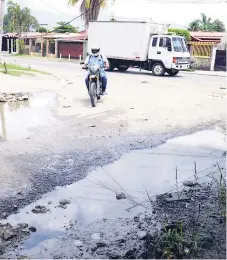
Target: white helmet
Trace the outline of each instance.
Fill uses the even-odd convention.
[[[91,54],[94,56],[99,56],[100,52],[100,47],[98,46],[92,46],[91,49]]]

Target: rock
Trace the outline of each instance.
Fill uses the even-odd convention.
[[[134,219],[135,222],[139,222],[140,218],[137,216],[135,216]]]
[[[35,205],[35,208],[31,210],[32,212],[36,214],[40,214],[41,213],[42,214],[47,212],[48,211],[46,207],[44,206],[37,205],[36,207]]]
[[[95,125],[90,125],[90,127],[94,128],[95,127],[97,126]]]
[[[139,231],[137,234],[138,238],[142,240],[142,239],[146,238],[147,234],[147,232],[145,231]]]
[[[106,247],[108,245],[104,242],[98,242],[97,244],[96,242],[97,248],[102,247]]]
[[[117,200],[126,199],[126,195],[122,192],[123,193],[118,193],[116,194],[116,198]]]
[[[28,228],[31,232],[36,232],[37,229],[35,227],[31,226]]]
[[[190,187],[194,187],[198,185],[198,183],[196,182],[188,181],[184,181],[183,184],[183,186]]]
[[[60,205],[66,205],[71,203],[71,201],[67,199],[61,199],[59,202]]]
[[[10,240],[16,236],[17,236],[17,233],[10,230],[4,230],[2,235],[2,239],[6,241]]]
[[[67,105],[69,106],[63,106],[63,108],[70,108],[72,106]]]
[[[5,212],[3,214],[2,212],[2,217],[4,220],[7,216],[7,213]]]
[[[52,201],[49,201],[48,203],[49,205],[52,204]]]
[[[0,97],[0,102],[6,102],[7,101],[5,97],[1,96]]]
[[[58,207],[65,209],[67,208],[67,205],[59,204]]]
[[[179,193],[176,192],[171,194],[173,196],[171,197],[165,198],[166,203],[167,202],[182,201],[188,201],[191,199],[184,193]]]
[[[22,256],[17,256],[16,259],[31,259],[29,257],[21,255]]]
[[[24,229],[28,227],[28,224],[26,223],[21,223],[17,224],[15,228],[22,229]]]
[[[222,155],[222,156],[226,156],[226,150]]]
[[[78,247],[82,247],[83,245],[83,243],[79,240],[75,240],[74,243],[74,245]]]

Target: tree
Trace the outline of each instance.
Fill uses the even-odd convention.
[[[26,7],[22,9],[21,8],[19,4],[12,2],[14,1],[9,1],[8,4],[7,13],[4,17],[4,31],[7,32],[15,32],[20,33],[24,31],[27,32],[36,29],[38,25],[38,21],[35,17],[31,15],[31,13],[30,9]]]
[[[217,19],[213,21],[212,26],[212,31],[221,32],[225,32],[225,27],[223,23],[224,22],[222,22],[218,19]]]
[[[200,29],[200,20],[197,19],[197,20],[192,21],[189,25],[189,26],[188,30],[191,31],[199,31]]]
[[[37,32],[43,33],[47,33],[49,31],[44,27],[38,27],[36,31]]]
[[[190,41],[190,34],[188,30],[179,29],[175,28],[168,28],[168,32],[169,32],[177,33],[175,34],[181,36],[186,37],[184,38],[188,41]]]
[[[212,21],[211,17],[207,17],[204,13],[201,13],[201,17],[200,21],[199,19],[193,21],[189,24],[189,28],[187,28],[191,31],[212,31],[223,32],[225,31],[225,27],[223,23],[218,19]]]
[[[56,27],[54,27],[54,31],[57,33],[75,33],[77,32],[77,28],[73,26],[70,24],[65,24],[67,23],[62,21],[57,23],[58,26]]]
[[[82,14],[82,18],[85,22],[85,26],[88,26],[89,22],[89,21],[94,20],[94,21],[97,20],[99,15],[100,9],[105,7],[107,2],[107,0],[82,0],[80,7],[80,13]],[[68,0],[69,5],[74,6],[80,1],[78,0]]]

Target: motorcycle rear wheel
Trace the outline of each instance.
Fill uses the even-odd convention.
[[[97,97],[97,87],[95,82],[91,82],[89,88],[89,93],[92,107],[96,107]]]

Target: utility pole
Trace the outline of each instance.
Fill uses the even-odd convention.
[[[5,0],[1,0],[0,3],[0,54],[2,51],[2,44],[3,30],[3,26],[4,14]]]
[[[115,1],[117,0],[112,0],[111,3],[111,19],[109,20],[114,21],[115,21]]]

